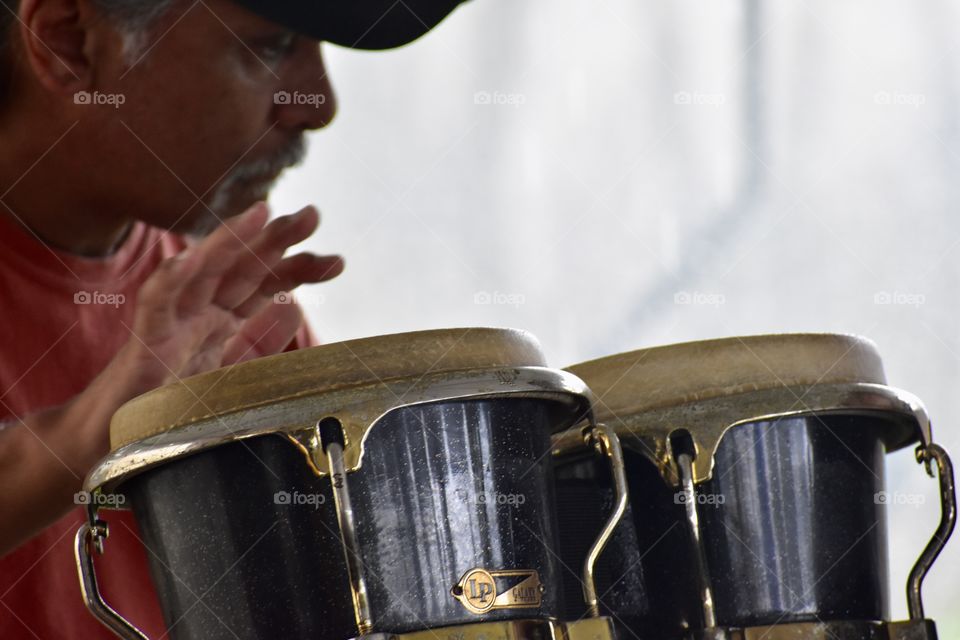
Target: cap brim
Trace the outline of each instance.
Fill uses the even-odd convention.
[[[265,18],[312,38],[351,48],[373,50],[395,48],[414,41],[432,29],[465,0],[234,0],[240,5]]]

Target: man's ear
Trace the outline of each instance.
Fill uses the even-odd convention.
[[[83,0],[21,0],[18,25],[23,44],[24,55],[40,84],[51,91],[63,94],[71,94],[87,89],[92,80],[93,74],[88,45],[88,21],[86,14],[90,6]]]

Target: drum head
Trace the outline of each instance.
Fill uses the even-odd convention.
[[[771,388],[849,383],[886,384],[881,359],[874,343],[864,337],[838,334],[784,334],[723,338],[661,346],[614,355],[572,366],[567,369],[584,380],[602,402],[596,411],[598,419],[619,415],[639,413],[655,409]]]

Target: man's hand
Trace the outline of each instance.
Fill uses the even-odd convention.
[[[317,211],[312,206],[267,224],[267,205],[258,204],[179,256],[161,263],[139,291],[130,337],[124,347],[86,389],[63,406],[32,414],[0,431],[0,486],[26,489],[0,492],[0,537],[0,556],[73,508],[73,494],[81,489],[82,479],[109,450],[109,422],[114,412],[125,402],[157,386],[258,355],[278,353],[290,343],[302,320],[297,305],[274,304],[274,295],[304,284],[330,280],[343,271],[343,261],[337,256],[324,257],[303,253],[284,259],[286,249],[310,236],[320,223]]]
[[[281,352],[292,340],[302,321],[297,305],[274,303],[275,294],[292,290],[303,284],[331,280],[343,271],[343,260],[336,256],[317,256],[306,252],[284,259],[285,250],[310,236],[320,223],[317,210],[310,206],[293,215],[281,217],[267,224],[268,212],[266,205],[260,202],[242,215],[227,222],[202,242],[175,258],[163,262],[140,290],[130,340],[112,365],[124,368],[119,379],[136,380],[142,391],[198,373],[261,355]]]

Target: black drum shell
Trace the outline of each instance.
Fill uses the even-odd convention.
[[[823,620],[883,620],[888,609],[887,538],[882,502],[886,422],[881,416],[822,414],[745,423],[728,430],[719,443],[712,479],[698,486],[698,511],[711,578],[718,623],[723,626],[743,627]],[[696,628],[703,625],[681,493],[668,486],[647,456],[626,452],[628,482],[631,491],[630,510],[598,563],[597,580],[602,612],[610,615],[627,636],[650,640],[681,637],[688,625]],[[570,458],[558,461],[558,512],[563,562],[572,567],[601,528],[613,505],[609,475],[591,458]],[[584,614],[585,608],[570,596],[579,592],[579,578],[564,574],[568,616]]]
[[[698,508],[711,574],[718,622],[722,625],[755,626],[826,620],[884,620],[888,612],[888,567],[886,521],[883,505],[885,448],[882,436],[887,423],[874,416],[812,415],[743,424],[726,432],[717,449],[713,477],[699,488]]]
[[[385,415],[367,435],[361,469],[347,474],[375,630],[392,633],[485,621],[558,617],[561,610],[556,553],[550,432],[556,427],[558,402],[530,397],[439,402],[400,408]],[[309,469],[304,453],[283,436],[265,435],[219,446],[149,470],[123,485],[143,536],[162,608],[173,640],[296,637],[338,640],[358,636],[329,477],[318,477]],[[478,615],[469,612],[450,593],[462,575],[476,566],[490,570],[536,570],[545,587],[540,608],[502,609]]]

